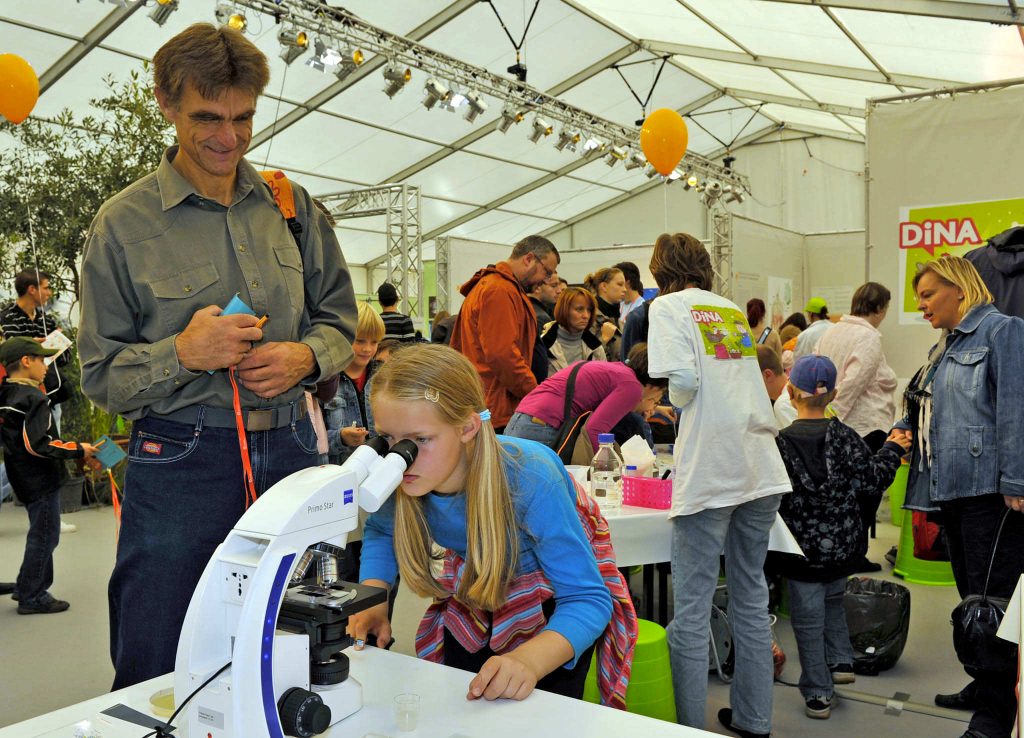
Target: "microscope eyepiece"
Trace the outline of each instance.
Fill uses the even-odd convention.
[[[378,455],[383,456],[387,453],[389,447],[387,442],[383,437],[378,435],[371,438],[366,441],[365,444],[373,449]]]
[[[403,440],[398,442],[390,448],[389,453],[398,454],[406,463],[406,468],[412,465],[418,454],[418,448],[414,442],[409,440]]]

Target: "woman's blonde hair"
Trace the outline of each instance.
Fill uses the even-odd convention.
[[[508,586],[518,570],[518,530],[510,487],[503,468],[509,457],[500,444],[490,422],[483,422],[480,430],[467,446],[468,472],[465,485],[467,553],[462,579],[456,594],[460,600],[472,606],[492,611],[504,604]],[[444,345],[423,344],[394,353],[373,378],[372,401],[384,396],[403,402],[431,402],[445,423],[461,430],[474,414],[485,410],[483,391],[478,374],[470,362],[458,352]],[[393,541],[402,581],[421,597],[444,598],[447,594],[434,579],[431,572],[431,550],[433,541],[420,498],[400,493],[396,496],[396,514]]]
[[[584,280],[584,286],[594,294],[599,295],[598,288],[601,284],[608,283],[618,275],[623,274],[622,270],[616,267],[606,267],[600,269],[593,273],[587,275]]]
[[[366,302],[359,302],[357,306],[357,317],[356,338],[361,338],[365,340],[379,342],[383,339],[386,331],[383,321],[379,314]]]
[[[945,254],[940,258],[918,265],[918,271],[913,278],[912,285],[916,293],[918,284],[923,275],[929,272],[935,274],[938,279],[945,284],[959,288],[964,293],[964,298],[959,305],[959,314],[962,319],[973,307],[994,302],[994,298],[975,267],[969,260],[949,254]]]
[[[556,322],[567,331],[573,331],[570,321],[573,302],[577,299],[585,299],[591,311],[590,319],[584,330],[589,330],[593,325],[596,319],[598,310],[597,302],[593,293],[583,287],[567,287],[559,296],[553,310],[553,316]]]

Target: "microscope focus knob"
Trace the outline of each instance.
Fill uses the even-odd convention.
[[[279,713],[284,733],[297,738],[310,738],[327,730],[330,724],[331,716],[331,709],[324,704],[320,696],[310,691],[297,687],[288,690],[283,694],[278,704]]]

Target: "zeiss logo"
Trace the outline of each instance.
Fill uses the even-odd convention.
[[[343,504],[350,504],[354,502],[354,490],[349,489],[344,491],[343,496]]]

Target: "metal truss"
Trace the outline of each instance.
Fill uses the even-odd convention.
[[[451,305],[449,290],[450,276],[450,240],[448,236],[439,236],[434,240],[435,246],[436,292],[436,303],[437,311],[450,311]]]
[[[453,92],[456,87],[465,95],[478,95],[496,100],[505,106],[504,114],[511,118],[534,114],[550,125],[560,123],[566,131],[578,132],[584,144],[593,138],[598,153],[613,155],[618,159],[626,159],[630,151],[638,151],[639,130],[602,118],[519,81],[467,63],[369,23],[343,8],[330,6],[314,0],[232,0],[234,5],[262,13],[309,35],[323,40],[326,45],[360,49],[365,54],[375,54],[411,71],[417,70],[450,84]],[[750,191],[748,178],[693,152],[687,152],[677,168],[703,178],[715,178],[724,185],[731,184],[744,191]],[[587,154],[592,150],[582,147]]]
[[[404,184],[390,184],[360,189],[326,194],[317,198],[328,207],[335,220],[385,215],[386,225],[386,260],[387,280],[398,287],[400,298],[400,310],[415,319],[424,315],[422,302],[423,288],[421,194],[419,186]]]
[[[733,257],[733,221],[732,214],[727,211],[719,210],[712,210],[712,238],[711,249],[712,265],[714,273],[714,292],[728,299],[732,300],[732,293],[733,271],[732,267]]]

